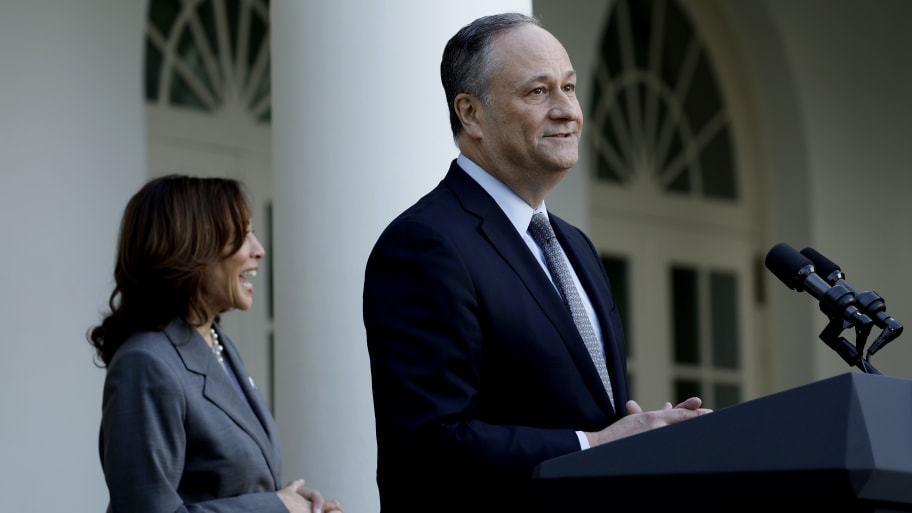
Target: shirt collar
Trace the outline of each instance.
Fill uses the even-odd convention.
[[[547,212],[544,200],[537,208],[533,209],[518,195],[502,182],[461,153],[457,156],[457,164],[485,190],[495,201],[501,209],[505,213],[520,235],[526,235],[533,213],[544,212],[547,217]]]

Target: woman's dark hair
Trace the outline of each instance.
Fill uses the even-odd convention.
[[[454,101],[457,95],[467,93],[479,98],[484,105],[491,105],[491,100],[488,94],[488,89],[493,79],[501,70],[495,66],[491,58],[492,43],[497,36],[507,31],[523,25],[530,24],[541,27],[541,22],[537,18],[518,13],[505,13],[478,18],[458,31],[446,44],[440,66],[441,79],[448,105],[451,129],[455,141],[462,130],[462,124],[455,110]]]
[[[87,337],[95,349],[102,366],[107,366],[118,349],[128,337],[137,332],[161,330],[177,315],[196,325],[204,323],[212,315],[200,288],[206,266],[222,259],[227,246],[233,255],[244,244],[251,216],[249,199],[242,183],[234,179],[193,177],[182,175],[170,175],[150,180],[127,203],[120,225],[114,273],[115,286],[108,301],[109,312],[99,325],[90,328]]]

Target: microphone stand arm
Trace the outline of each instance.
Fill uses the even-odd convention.
[[[849,365],[857,367],[863,372],[871,374],[881,374],[859,351],[857,347],[863,347],[872,328],[872,322],[855,325],[856,340],[861,342],[854,344],[840,335],[848,326],[852,324],[837,317],[831,317],[829,323],[818,337],[831,348]]]
[[[887,316],[885,312],[886,308],[884,300],[873,291],[866,291],[861,293],[856,294],[855,301],[868,315],[878,318],[883,329],[881,335],[873,342],[868,350],[867,357],[869,358],[884,346],[899,336],[903,330],[903,325],[891,317]]]

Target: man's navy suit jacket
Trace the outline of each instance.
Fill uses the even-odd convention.
[[[595,247],[582,231],[549,213],[554,230],[591,301],[603,333],[606,357],[618,413],[613,409],[586,348],[561,297],[518,232],[492,197],[454,162],[440,184],[389,224],[377,241],[367,262],[363,295],[363,313],[370,358],[378,451],[377,474],[382,510],[389,513],[404,511],[477,511],[480,504],[513,508],[534,503],[530,474],[539,462],[581,449],[575,430],[599,431],[622,415],[628,397],[623,330],[605,271]],[[493,499],[481,500],[489,490]]]

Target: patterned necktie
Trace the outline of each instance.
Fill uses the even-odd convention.
[[[543,249],[547,266],[565,304],[569,310],[606,390],[613,406],[614,401],[609,377],[602,349],[572,278],[561,248],[556,239],[550,223],[544,213],[535,213],[528,229],[534,241]]]

